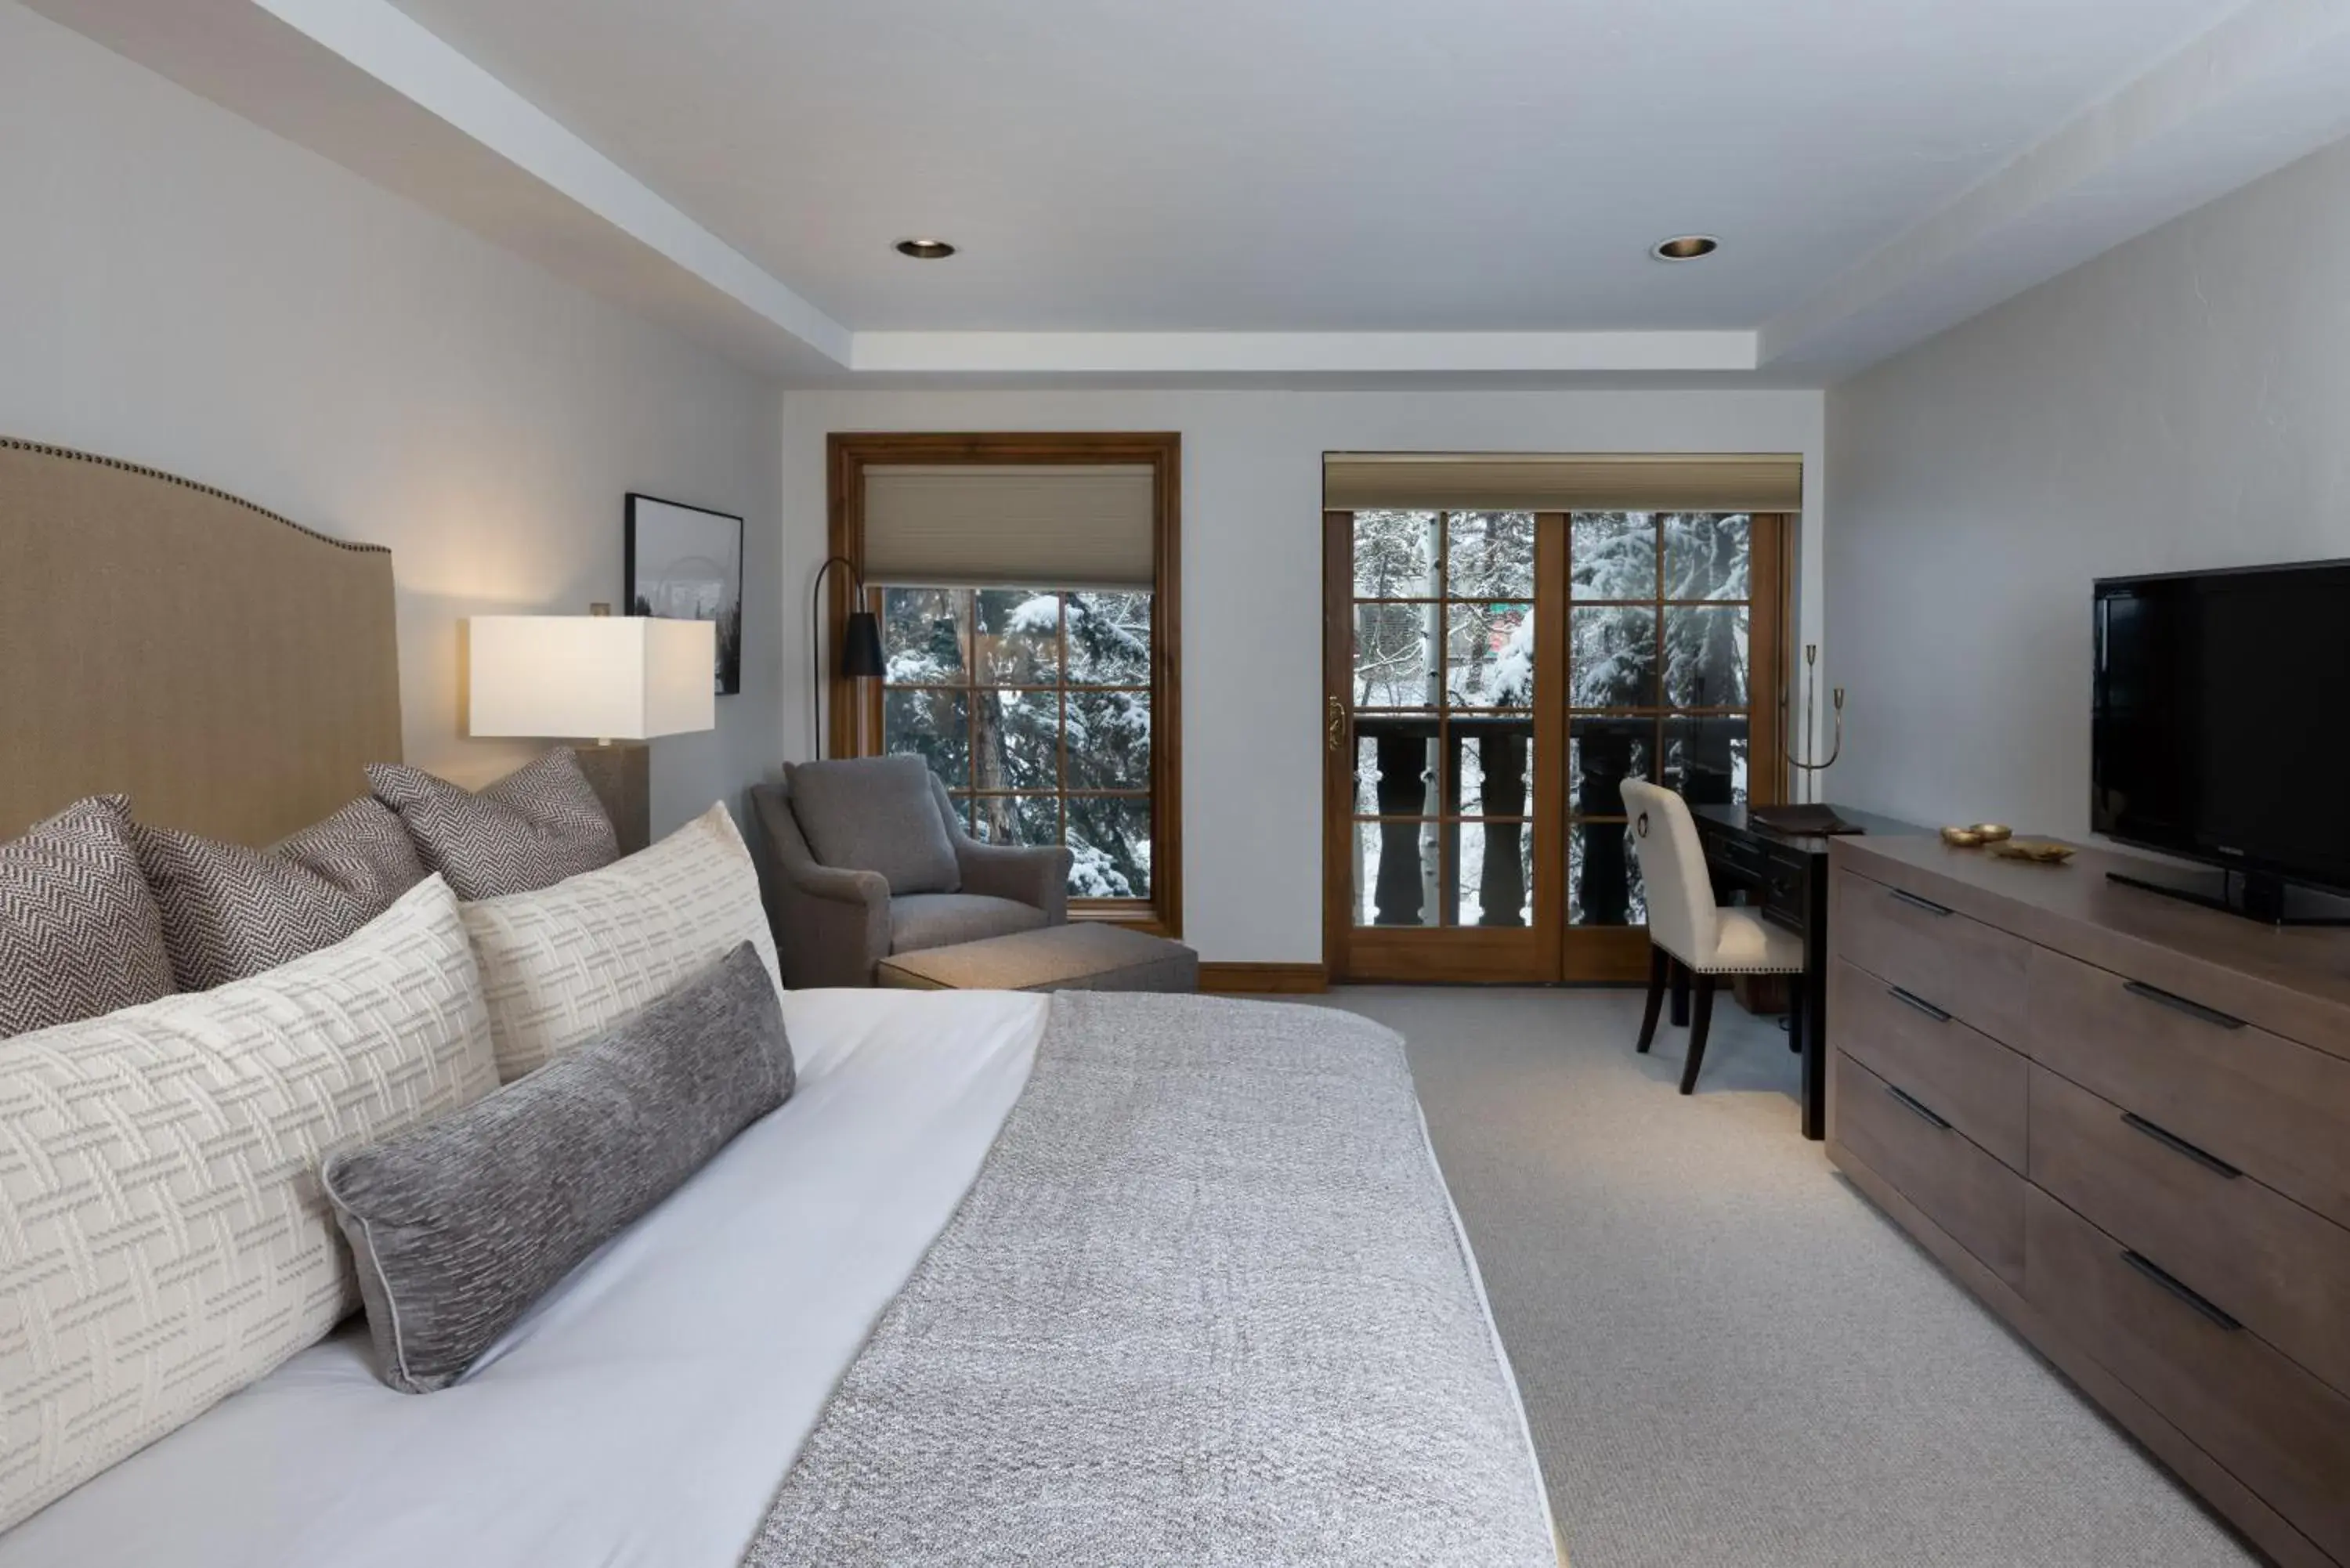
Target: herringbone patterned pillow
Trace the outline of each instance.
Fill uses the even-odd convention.
[[[533,891],[612,862],[619,855],[613,826],[569,748],[556,747],[514,774],[474,793],[415,768],[391,764],[371,764],[366,772],[376,798],[399,814],[427,868],[444,877],[460,898],[468,900]]]
[[[470,903],[462,910],[481,969],[501,1079],[510,1083],[564,1053],[630,1019],[748,941],[779,997],[783,991],[774,942],[751,857],[726,807],[719,805],[653,846],[609,867],[541,891]]]
[[[324,1158],[470,1104],[496,1086],[478,973],[453,897],[442,882],[428,879],[349,940],[257,977],[2,1042],[0,1045],[0,1530],[181,1425],[324,1335],[360,1298],[319,1178]]]
[[[109,795],[82,799],[0,847],[0,1038],[89,1018],[168,995],[174,988],[160,915],[138,865],[125,796]]]
[[[203,991],[266,971],[348,937],[428,875],[400,817],[378,801],[364,797],[269,849],[256,849],[140,824],[132,829],[139,859],[161,914],[163,934],[179,990]]]

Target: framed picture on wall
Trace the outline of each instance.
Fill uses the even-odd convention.
[[[743,518],[631,493],[626,497],[625,597],[629,614],[671,618],[707,620],[716,622],[715,692],[723,696],[740,692]]]

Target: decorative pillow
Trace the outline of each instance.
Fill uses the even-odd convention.
[[[557,747],[512,774],[474,793],[418,769],[394,764],[372,764],[366,773],[376,798],[400,815],[426,868],[442,875],[462,900],[532,891],[611,863],[619,855],[613,825],[568,747]]]
[[[960,889],[959,862],[933,793],[928,764],[917,756],[892,756],[816,762],[787,766],[786,780],[792,810],[816,859],[826,867],[875,872],[886,877],[892,896]]]
[[[633,857],[544,890],[468,904],[462,913],[481,966],[500,1075],[508,1083],[629,1018],[746,940],[754,947],[774,990],[783,992],[775,950],[751,857],[727,809],[717,804],[701,817]]]
[[[363,797],[269,849],[255,849],[137,823],[132,831],[140,862],[161,913],[163,935],[178,986],[182,991],[203,991],[266,971],[346,938],[386,909],[427,874],[400,818],[375,799]]]
[[[0,1042],[0,1209],[8,1216],[0,1257],[0,1397],[5,1397],[7,1461],[0,1467],[0,1530],[192,1417],[322,1336],[359,1303],[356,1275],[343,1251],[317,1172],[323,1157],[463,1106],[496,1087],[478,975],[452,894],[434,877],[345,941],[255,978]]]
[[[50,1027],[151,1001],[172,992],[172,973],[157,906],[140,871],[125,796],[103,795],[80,800],[0,846],[0,1038]]]
[[[614,1030],[464,1110],[327,1162],[323,1180],[353,1254],[384,1381],[404,1393],[429,1393],[456,1381],[529,1306],[600,1246],[684,1182],[744,1127],[788,1097],[795,1075],[779,1000],[757,954],[745,941],[711,970]]]

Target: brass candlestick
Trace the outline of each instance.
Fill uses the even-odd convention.
[[[1817,644],[1807,644],[1804,649],[1805,676],[1804,711],[1804,759],[1790,758],[1791,765],[1809,776],[1811,803],[1817,804],[1817,775],[1835,763],[1841,753],[1842,720],[1846,693],[1842,686],[1833,688],[1834,731],[1830,754],[1824,760],[1810,760],[1818,758],[1816,741],[1816,673]]]

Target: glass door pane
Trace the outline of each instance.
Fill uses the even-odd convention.
[[[1659,779],[1697,805],[1744,801],[1752,697],[1748,664],[1752,600],[1752,519],[1745,514],[1575,513],[1569,521],[1567,919],[1571,928],[1626,927],[1645,924],[1646,907],[1619,788],[1626,778]]]
[[[1523,928],[1534,922],[1532,836],[1536,644],[1534,514],[1515,512],[1365,511],[1353,514],[1348,721],[1354,773],[1350,921],[1357,927]]]

